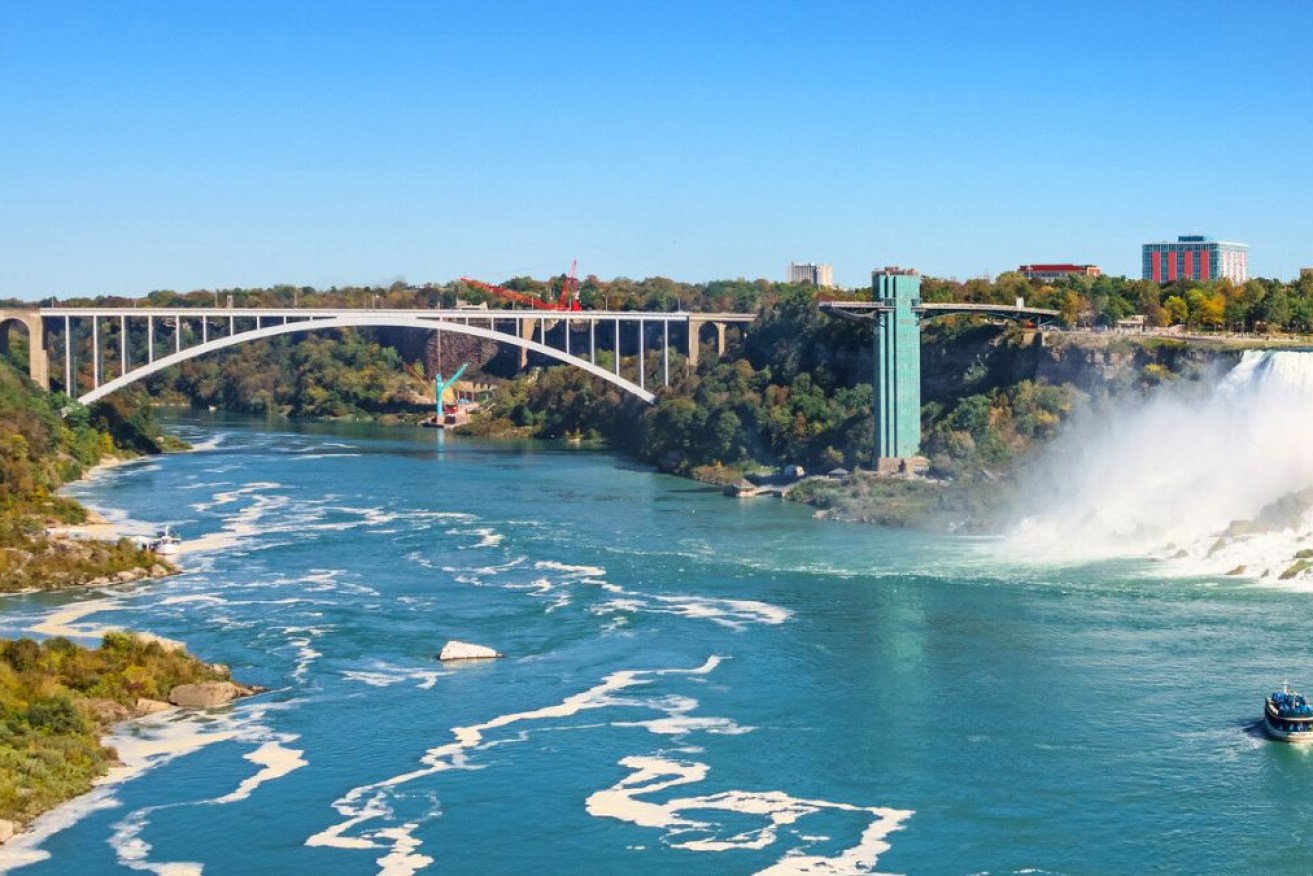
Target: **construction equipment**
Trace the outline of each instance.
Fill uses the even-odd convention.
[[[537,297],[467,277],[460,277],[462,282],[495,296],[539,310],[554,311],[577,311],[581,309],[578,298],[577,261],[574,261],[564,281],[558,301],[544,301]]]
[[[517,303],[523,304],[535,309],[546,310],[558,310],[557,306],[553,303],[543,301],[535,297],[523,294],[509,289],[466,277],[462,277],[461,282],[498,297]]]
[[[461,408],[458,399],[450,404],[444,403],[444,397],[467,368],[468,362],[461,365],[451,377],[445,380],[440,373],[434,375],[435,407],[435,415],[422,421],[420,425],[426,428],[432,428],[443,429],[447,427],[459,425],[461,421],[460,412]]]
[[[571,267],[563,282],[560,296],[557,303],[557,309],[564,310],[579,311],[581,307],[579,300],[579,285],[576,273],[577,269],[577,260],[572,260]]]
[[[445,391],[455,383],[468,367],[468,363],[463,363],[450,378],[444,381],[441,374],[435,374],[434,381],[436,401],[436,411],[440,421],[444,413],[454,413],[458,408],[457,404],[448,405],[444,404]]]
[[[433,382],[435,397],[435,413],[439,422],[444,414],[454,413],[459,407],[458,403],[446,403],[444,398],[467,368],[470,363],[463,363],[449,379],[444,380],[440,372],[434,375]],[[428,381],[418,364],[412,363],[403,363],[403,369],[407,375],[414,379],[421,385],[427,385]]]

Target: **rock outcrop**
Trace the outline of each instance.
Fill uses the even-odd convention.
[[[170,639],[150,633],[140,632],[136,632],[132,634],[136,639],[144,643],[149,643],[153,642],[159,645],[164,652],[168,653],[179,653],[185,651],[185,644],[179,641]]]
[[[125,706],[110,699],[90,698],[84,701],[87,709],[95,720],[102,725],[108,725],[131,718],[133,713]]]
[[[458,660],[499,658],[505,656],[495,650],[485,646],[452,640],[446,643],[439,655],[438,659],[443,661]]]
[[[11,821],[0,819],[0,845],[6,842],[15,834],[15,824]]]
[[[176,706],[187,708],[210,708],[228,703],[239,697],[248,696],[254,693],[253,689],[242,687],[230,681],[215,681],[178,685],[169,692],[168,701]]]
[[[169,710],[173,707],[169,703],[157,700],[145,698],[138,698],[134,706],[135,713],[139,715],[147,715]]]

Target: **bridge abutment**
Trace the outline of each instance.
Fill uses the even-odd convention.
[[[29,340],[28,370],[30,379],[44,390],[49,390],[49,364],[43,322],[38,310],[0,309],[0,353],[8,354],[8,338],[7,325],[12,322],[21,324],[26,328]]]

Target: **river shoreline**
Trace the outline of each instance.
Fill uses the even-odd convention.
[[[86,701],[104,727],[98,743],[116,755],[105,771],[92,779],[92,790],[65,799],[25,823],[0,818],[0,871],[33,864],[50,857],[35,847],[90,812],[112,804],[111,794],[115,787],[161,764],[211,743],[235,737],[236,731],[203,733],[204,724],[188,719],[197,709],[162,701],[139,698],[135,706],[123,706],[111,701]],[[26,630],[47,639],[58,637],[75,639],[102,638],[110,632],[126,632],[115,626],[76,624],[82,617],[114,609],[114,598],[79,599],[75,600]],[[168,577],[182,572],[177,565],[157,557],[151,567],[50,588],[32,588],[3,595],[16,596],[55,591],[61,592]],[[134,536],[106,518],[107,508],[79,502],[88,514],[85,524],[47,532],[76,542],[84,539],[111,542]],[[109,456],[84,471],[74,483],[95,481],[114,470],[150,457],[142,456],[125,457]],[[155,643],[168,653],[187,654],[184,643],[141,630],[131,630],[131,636],[144,643]],[[263,689],[235,685],[236,694],[228,703],[261,693]],[[210,666],[226,676],[224,667]]]

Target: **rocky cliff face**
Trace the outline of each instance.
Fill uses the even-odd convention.
[[[1113,335],[1066,335],[1051,333],[1033,338],[1034,377],[1055,384],[1068,382],[1093,396],[1127,389],[1146,381],[1153,382],[1170,374],[1189,379],[1198,379],[1208,373],[1226,371],[1240,358],[1240,351],[1188,344],[1182,341],[1138,338]]]
[[[501,355],[513,372],[515,363],[514,356],[517,351],[491,340],[449,332],[442,333],[440,341],[437,333],[408,330],[384,330],[380,332],[382,342],[396,348],[406,362],[422,361],[427,374],[450,375],[463,364],[468,363],[470,373],[499,371],[490,364]]]
[[[1044,332],[983,325],[947,336],[927,332],[922,350],[923,400],[944,402],[965,394],[982,392],[1028,380],[1043,381],[1053,385],[1069,383],[1090,396],[1114,394],[1173,377],[1197,379],[1209,373],[1228,370],[1239,359],[1240,350],[1192,344],[1177,340],[1102,333]]]

